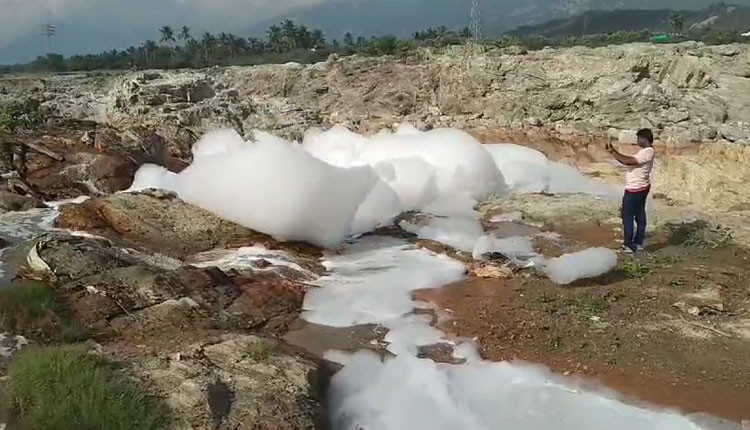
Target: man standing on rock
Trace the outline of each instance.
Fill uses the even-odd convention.
[[[607,149],[617,161],[629,168],[625,178],[626,182],[621,211],[623,226],[623,252],[632,253],[643,250],[646,228],[646,202],[651,186],[650,177],[655,154],[653,146],[654,137],[651,129],[642,129],[637,132],[637,143],[641,149],[633,156],[624,155],[617,151],[611,143],[607,143]],[[634,220],[637,225],[634,233]]]

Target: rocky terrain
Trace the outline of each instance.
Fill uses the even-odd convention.
[[[322,64],[170,71],[0,77],[0,109],[11,107],[37,120],[35,126],[0,133],[6,191],[0,192],[0,217],[26,213],[42,218],[22,224],[0,219],[0,234],[8,243],[2,254],[4,287],[34,280],[50,287],[64,310],[26,325],[3,320],[3,357],[16,352],[19,334],[33,343],[52,344],[85,339],[94,353],[126,365],[124,373],[154,397],[162,399],[178,417],[174,428],[261,429],[326,428],[325,393],[330,363],[282,340],[312,329],[298,345],[342,341],[296,321],[308,283],[324,272],[319,260],[323,251],[305,243],[282,243],[187,204],[168,192],[116,193],[128,188],[139,165],[156,162],[177,173],[190,163],[190,147],[205,130],[229,126],[248,137],[257,129],[298,140],[309,128],[343,124],[359,132],[374,132],[408,120],[421,129],[448,126],[466,129],[485,143],[509,141],[542,150],[549,158],[570,162],[586,173],[606,181],[617,181],[621,172],[604,157],[603,143],[609,139],[632,144],[636,128],[653,127],[659,148],[652,211],[654,246],[648,259],[625,262],[613,276],[563,289],[553,286],[546,278],[494,264],[475,264],[451,248],[426,240],[417,243],[467,262],[470,280],[425,295],[441,312],[453,312],[445,331],[459,336],[479,338],[487,358],[536,360],[559,371],[599,377],[626,393],[653,402],[741,421],[747,401],[748,312],[750,299],[745,283],[750,233],[750,47],[679,45],[554,49],[538,51],[451,48],[444,52],[422,51],[409,58],[332,58]],[[567,236],[566,242],[538,242],[552,255],[589,246],[612,246],[617,236],[617,202],[536,194],[487,202],[480,209],[486,226],[497,215],[517,213],[506,227],[553,231]],[[42,202],[80,196],[92,198],[51,209]],[[380,233],[417,240],[396,227]]]

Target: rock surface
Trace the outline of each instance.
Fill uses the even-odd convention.
[[[324,418],[321,403],[324,377],[318,365],[272,339],[281,336],[298,316],[304,293],[303,285],[275,271],[223,271],[215,267],[200,268],[184,265],[178,260],[157,254],[148,254],[121,247],[105,238],[74,236],[64,233],[50,233],[18,247],[26,278],[41,279],[55,286],[62,304],[71,318],[102,353],[118,361],[125,361],[130,375],[152,394],[164,398],[177,417],[176,429],[206,428],[225,429],[320,429]]]
[[[47,206],[44,203],[35,197],[21,195],[4,191],[0,191],[0,214],[8,212],[23,211],[35,208],[43,208]]]
[[[174,354],[168,359],[146,359],[138,364],[138,374],[147,376],[156,391],[163,396],[179,418],[178,429],[202,428],[255,430],[260,429],[296,430],[322,428],[323,419],[316,377],[317,365],[310,361],[280,352],[276,341],[247,335],[226,335],[211,343],[195,345],[184,352]]]
[[[508,50],[453,47],[438,51],[424,50],[409,59],[344,57],[309,66],[293,65],[216,68],[200,71],[159,71],[57,76],[46,78],[0,78],[7,99],[32,100],[42,114],[97,122],[121,129],[123,136],[130,127],[153,127],[165,135],[198,133],[216,126],[231,126],[246,134],[255,129],[274,130],[289,137],[299,137],[310,125],[343,123],[362,130],[375,130],[407,119],[423,127],[447,125],[466,127],[522,127],[560,124],[558,131],[565,136],[588,130],[634,130],[645,125],[656,129],[661,141],[678,146],[703,141],[712,141],[720,135],[741,141],[750,130],[750,82],[747,75],[750,64],[750,48],[745,45],[707,46],[693,42],[674,45],[633,44],[598,48],[572,47],[519,53]],[[185,144],[174,144],[184,154]]]
[[[173,194],[156,190],[139,193],[123,193],[92,199],[77,205],[64,205],[56,222],[57,226],[68,229],[83,231],[111,238],[119,239],[178,257],[233,244],[270,243],[274,241],[268,236],[221,219],[213,214],[184,202]]]

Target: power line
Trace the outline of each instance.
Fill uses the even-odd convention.
[[[41,26],[41,35],[47,39],[47,45],[49,54],[52,52],[52,43],[53,39],[56,34],[56,26],[51,24],[49,18],[46,23]]]
[[[480,0],[472,0],[470,15],[470,25],[469,27],[471,35],[475,42],[481,40],[481,9]]]

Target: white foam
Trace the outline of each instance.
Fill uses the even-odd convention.
[[[574,167],[563,163],[550,161],[543,153],[520,145],[510,144],[489,144],[484,146],[492,156],[497,166],[502,173],[506,183],[511,191],[521,193],[537,193],[542,191],[556,194],[581,193],[608,196],[615,195],[619,192],[617,188],[596,181],[585,176]]]
[[[484,430],[504,429],[537,430],[555,429],[570,430],[626,429],[697,430],[699,426],[680,414],[630,406],[608,392],[581,390],[575,380],[555,375],[541,367],[509,362],[494,363],[482,360],[473,341],[454,343],[445,339],[442,331],[430,326],[430,316],[410,313],[414,305],[408,293],[420,287],[433,287],[460,279],[464,267],[451,259],[411,247],[396,239],[366,238],[344,248],[340,255],[330,256],[324,261],[329,273],[318,282],[320,288],[307,292],[303,317],[314,323],[339,327],[370,323],[382,325],[390,329],[385,338],[389,350],[396,357],[384,359],[369,350],[356,352],[328,351],[324,357],[345,366],[332,379],[328,397],[333,430],[407,430],[415,429],[448,430],[461,429]],[[416,357],[420,346],[444,343],[454,346],[453,356],[467,360],[461,365],[440,364]],[[582,260],[575,256],[570,262],[577,265]]]
[[[346,366],[331,380],[330,411],[333,427],[337,430],[371,429],[386,430],[407,430],[416,429],[449,430],[461,429],[484,430],[507,429],[534,430],[558,429],[565,430],[652,430],[696,430],[701,428],[687,418],[676,413],[650,410],[627,405],[608,393],[595,393],[579,389],[574,381],[554,375],[540,367],[516,363],[477,362],[461,365],[437,364],[429,360],[403,355],[383,361],[374,353],[361,351],[348,358]]]
[[[557,284],[566,285],[580,279],[596,277],[604,274],[612,270],[617,264],[617,256],[615,252],[606,248],[590,248],[582,251],[570,254],[566,254],[557,258],[538,260],[543,270],[552,281]]]
[[[416,234],[419,238],[431,240],[450,246],[458,250],[466,252],[472,252],[475,242],[484,234],[482,226],[478,220],[471,218],[437,217],[429,217],[412,222],[404,220],[399,223],[400,227],[408,232]]]
[[[395,190],[402,202],[402,210],[423,210],[431,204],[444,208],[450,205],[436,203],[441,200],[454,202],[461,201],[462,212],[471,211],[477,200],[482,200],[494,195],[503,195],[506,191],[505,183],[491,156],[477,140],[470,135],[457,129],[438,129],[422,132],[408,124],[402,124],[394,134],[385,130],[369,138],[358,135],[338,125],[325,132],[313,129],[307,133],[302,144],[304,149],[318,158],[332,164],[343,167],[368,165],[373,167],[383,180]]]
[[[284,251],[276,250],[270,250],[263,246],[257,245],[233,249],[209,251],[191,257],[189,263],[196,267],[216,267],[223,270],[234,269],[271,270],[275,270],[279,267],[285,267],[299,273],[303,277],[309,279],[317,278],[316,274],[304,268],[294,261],[294,257]],[[266,261],[271,264],[267,267],[258,267],[257,263],[261,261]]]
[[[185,201],[213,212],[226,219],[268,234],[279,240],[301,240],[322,246],[335,246],[349,235],[356,211],[378,181],[378,177],[370,167],[344,169],[330,165],[312,156],[297,146],[263,133],[255,133],[257,141],[253,143],[240,143],[238,137],[228,132],[216,132],[205,135],[197,144],[198,151],[193,163],[177,175],[147,165],[138,172],[133,188],[162,188],[174,191]]]
[[[515,236],[504,238],[496,238],[491,233],[478,239],[474,245],[472,255],[475,260],[482,259],[484,255],[491,253],[499,253],[509,259],[517,261],[526,260],[538,256],[533,247],[531,240],[527,237]]]
[[[385,131],[368,138],[338,126],[326,131],[310,130],[300,146],[261,131],[254,130],[255,143],[247,143],[233,130],[218,130],[207,133],[193,147],[193,164],[180,173],[174,174],[159,166],[145,165],[137,173],[129,191],[158,188],[174,191],[185,201],[213,212],[224,218],[268,234],[279,240],[304,240],[320,246],[333,247],[346,238],[390,223],[402,211],[419,210],[442,214],[476,217],[473,207],[479,200],[504,193],[506,189],[501,174],[490,155],[476,139],[460,130],[444,129],[421,132],[405,124],[395,134]]]
[[[363,324],[375,324],[391,322],[411,312],[413,308],[410,293],[418,289],[433,288],[459,280],[464,276],[465,269],[462,264],[445,256],[414,247],[400,240],[376,237],[366,237],[351,245],[347,246],[342,254],[326,256],[323,263],[330,273],[313,283],[321,288],[309,290],[304,299],[302,318],[310,322],[335,327],[345,327]]]

